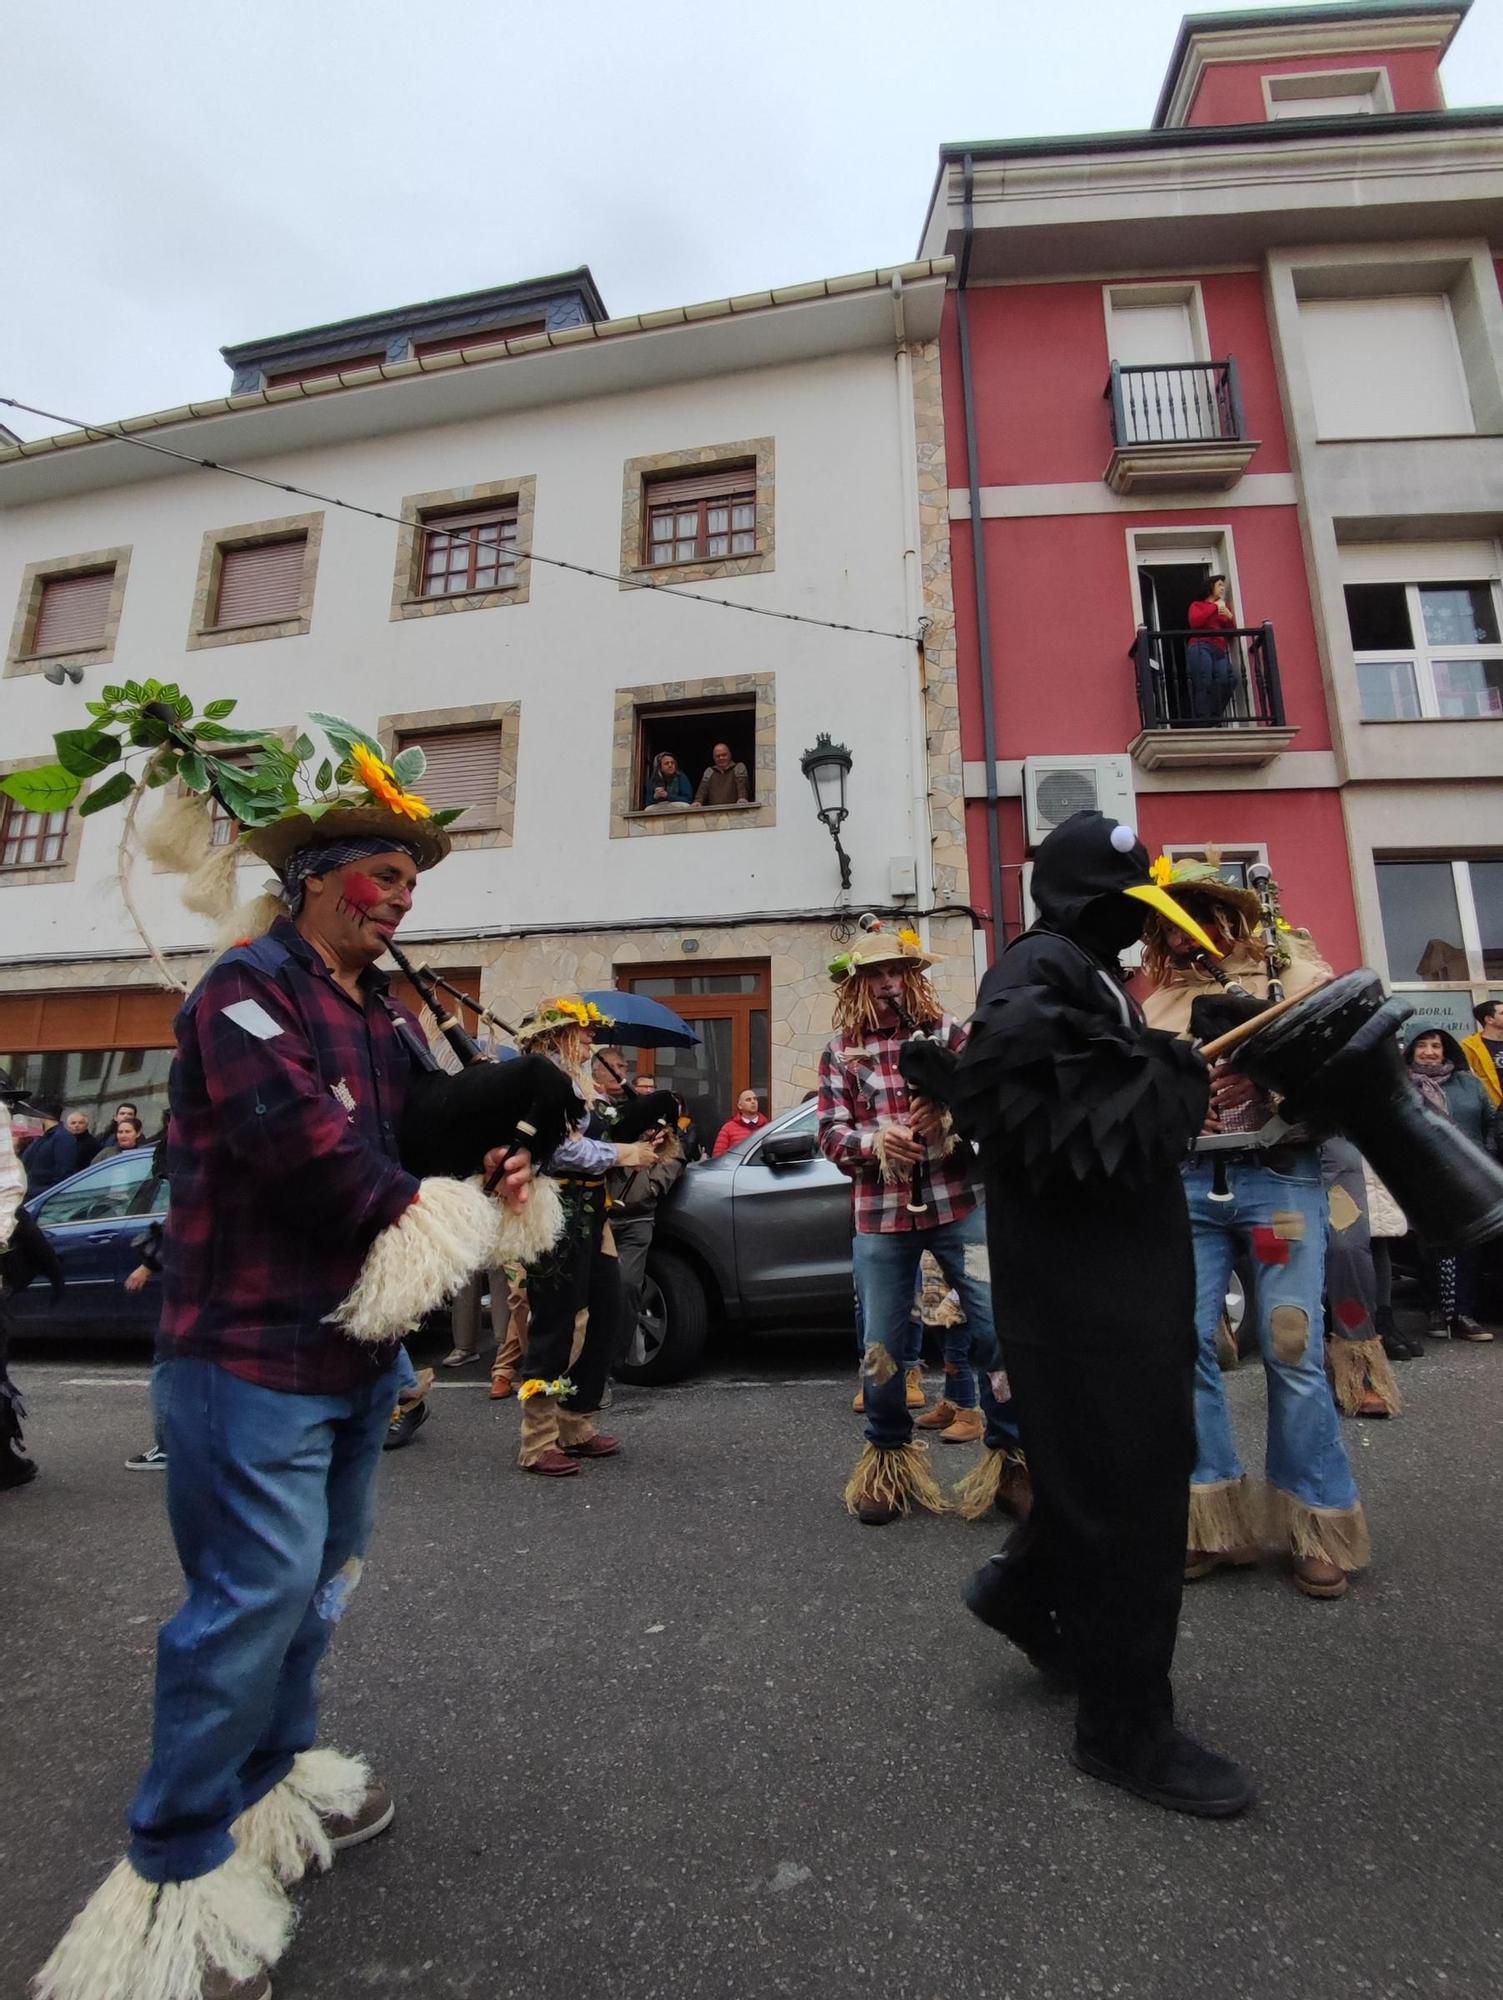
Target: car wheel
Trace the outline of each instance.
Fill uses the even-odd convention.
[[[654,1385],[683,1380],[698,1370],[708,1335],[708,1305],[703,1285],[694,1270],[681,1259],[665,1252],[652,1257],[644,1282],[638,1317],[625,1353],[614,1372],[619,1379],[629,1384]]]

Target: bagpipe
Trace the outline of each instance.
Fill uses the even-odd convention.
[[[1446,1118],[1429,1109],[1413,1085],[1398,1041],[1398,1030],[1416,1011],[1408,999],[1386,995],[1378,975],[1365,967],[1338,977],[1301,996],[1262,1006],[1202,1044],[1201,1052],[1210,1063],[1223,1059],[1280,1099],[1280,1116],[1315,1136],[1334,1133],[1351,1141],[1390,1190],[1419,1235],[1435,1249],[1464,1249],[1503,1236],[1503,1168]],[[1212,1024],[1208,1009],[1227,1006],[1227,996],[1200,996],[1192,1007],[1192,1032]],[[1247,1135],[1231,1135],[1229,1144],[1249,1145]]]
[[[529,1200],[520,1212],[504,1211],[500,1234],[501,1259],[528,1262],[550,1249],[563,1225],[555,1185],[536,1176],[587,1110],[574,1082],[546,1057],[522,1055],[500,1062],[486,1055],[443,1001],[437,976],[411,962],[400,949],[388,943],[390,955],[436,1018],[443,1036],[463,1067],[447,1071],[409,1020],[393,1009],[393,1020],[413,1064],[397,1146],[402,1164],[417,1177],[436,1175],[465,1179],[483,1172],[486,1155],[500,1147],[507,1155],[525,1149],[536,1168]],[[492,1192],[504,1168],[492,1173],[485,1191]]]

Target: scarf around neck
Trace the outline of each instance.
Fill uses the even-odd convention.
[[[1426,1067],[1414,1065],[1411,1072],[1421,1096],[1429,1107],[1440,1115],[1449,1118],[1451,1114],[1445,1086],[1455,1073],[1455,1064],[1449,1060],[1438,1065]]]

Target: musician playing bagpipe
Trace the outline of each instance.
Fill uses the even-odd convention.
[[[397,1338],[497,1255],[504,1217],[527,1204],[532,1163],[507,1135],[468,1162],[474,1180],[411,1172],[399,1145],[422,1040],[375,965],[413,904],[420,876],[448,853],[448,833],[353,730],[314,816],[284,766],[258,797],[228,794],[260,821],[219,859],[203,798],[170,798],[156,849],[226,891],[243,858],[272,864],[277,888],[236,921],[242,939],[213,963],[179,1011],[171,1079],[170,1210],[164,1242],[164,1304],[154,1388],[157,1433],[168,1455],[167,1507],[188,1594],[158,1638],[153,1757],[130,1812],[130,1850],[74,1922],[37,1982],[43,2000],[199,2000],[201,1991],[256,2000],[290,1933],[289,1882],[390,1822],[393,1803],[362,1760],[316,1744],[318,1665],[359,1577],[373,1518],[373,1478],[396,1393]],[[136,714],[148,746],[164,737]]]
[[[1002,1351],[1035,1493],[1029,1521],[969,1585],[966,1600],[977,1616],[1020,1648],[1040,1670],[1070,1679],[1078,1690],[1074,1760],[1081,1769],[1171,1809],[1226,1817],[1248,1805],[1252,1789],[1237,1766],[1176,1729],[1170,1676],[1181,1598],[1189,1471],[1193,1463],[1194,1269],[1179,1163],[1206,1113],[1207,1066],[1190,1046],[1150,1030],[1125,988],[1118,957],[1140,936],[1151,906],[1196,929],[1149,876],[1147,853],[1131,829],[1093,811],[1069,818],[1040,845],[1032,874],[1037,923],[1009,944],[984,977],[966,1048],[955,1063],[932,1044],[918,1044],[902,1061],[912,1086],[951,1105],[956,1126],[977,1145],[986,1191],[988,1237]]]
[[[1195,1249],[1198,1350],[1195,1399],[1198,1455],[1191,1481],[1186,1576],[1192,1582],[1220,1568],[1250,1566],[1266,1541],[1288,1552],[1296,1587],[1310,1598],[1339,1598],[1370,1555],[1367,1525],[1324,1371],[1323,1293],[1329,1285],[1333,1337],[1328,1345],[1339,1394],[1358,1405],[1369,1384],[1381,1388],[1386,1407],[1397,1409],[1399,1397],[1371,1315],[1375,1296],[1360,1156],[1345,1138],[1317,1139],[1298,1127],[1287,1132],[1269,1097],[1236,1068],[1217,1065],[1207,1125],[1183,1171]],[[1331,975],[1307,934],[1284,925],[1255,889],[1223,880],[1214,862],[1158,860],[1154,877],[1221,947],[1214,973],[1196,942],[1173,919],[1155,913],[1145,934],[1146,1016],[1158,1028],[1204,1041],[1282,997],[1294,1000],[1320,987]],[[1233,1260],[1239,1254],[1268,1385],[1267,1519],[1260,1519],[1236,1448],[1216,1349]]]

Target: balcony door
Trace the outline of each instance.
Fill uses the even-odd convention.
[[[1107,321],[1111,360],[1122,368],[1123,415],[1127,432],[1121,443],[1197,442],[1222,436],[1222,424],[1197,288],[1188,286],[1107,287]]]

